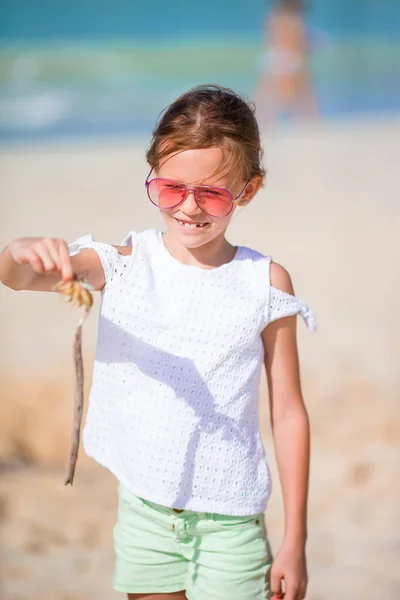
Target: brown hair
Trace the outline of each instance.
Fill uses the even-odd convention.
[[[157,170],[164,158],[174,153],[192,149],[219,147],[226,150],[226,160],[213,175],[224,175],[234,168],[239,168],[244,181],[257,176],[265,177],[265,171],[262,164],[263,151],[261,146],[259,129],[255,116],[255,106],[248,103],[239,95],[230,89],[221,86],[208,84],[196,86],[181,96],[160,113],[146,157],[149,165]]]

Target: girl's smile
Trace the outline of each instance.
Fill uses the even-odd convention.
[[[185,230],[190,233],[196,232],[200,229],[204,229],[208,227],[209,226],[209,222],[204,222],[194,221],[186,219],[182,219],[175,217],[174,216],[175,221]]]

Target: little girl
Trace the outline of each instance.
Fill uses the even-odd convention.
[[[196,87],[180,97],[162,114],[146,156],[151,169],[145,183],[148,199],[161,211],[166,231],[131,231],[119,247],[97,242],[88,234],[69,246],[61,239],[25,238],[13,240],[0,256],[0,279],[12,289],[50,291],[58,280],[84,279],[102,294],[96,360],[83,440],[85,452],[114,473],[119,483],[119,506],[115,537],[116,563],[114,589],[128,594],[129,600],[265,600],[274,596],[288,600],[304,600],[307,580],[305,548],[307,535],[306,518],[309,461],[309,423],[301,392],[296,341],[296,313],[301,315],[310,329],[316,328],[311,310],[294,296],[289,274],[269,257],[247,247],[233,247],[224,236],[236,209],[250,202],[263,184],[262,148],[253,108],[231,90],[211,85]],[[271,490],[271,480],[259,432],[258,407],[260,375],[264,360],[267,369],[273,434],[284,499],[285,527],[282,545],[272,562],[263,516]]]

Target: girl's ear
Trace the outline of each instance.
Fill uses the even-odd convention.
[[[248,204],[254,197],[261,187],[262,183],[262,177],[258,176],[251,179],[247,185],[244,192],[242,197],[237,204],[240,206],[244,206]]]

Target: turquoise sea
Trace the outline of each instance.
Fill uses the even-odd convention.
[[[251,98],[257,80],[262,44],[263,23],[268,9],[267,2],[238,0],[203,0],[201,4],[176,0],[146,2],[142,0],[70,0],[69,4],[57,0],[13,0],[0,5],[0,139],[5,140],[21,140],[63,136],[112,135],[130,135],[150,131],[160,111],[180,93],[199,83],[214,82],[229,86]],[[400,110],[400,3],[396,0],[358,0],[351,3],[346,0],[326,0],[311,4],[308,21],[315,48],[312,57],[312,67],[317,96],[322,113],[328,118]]]

